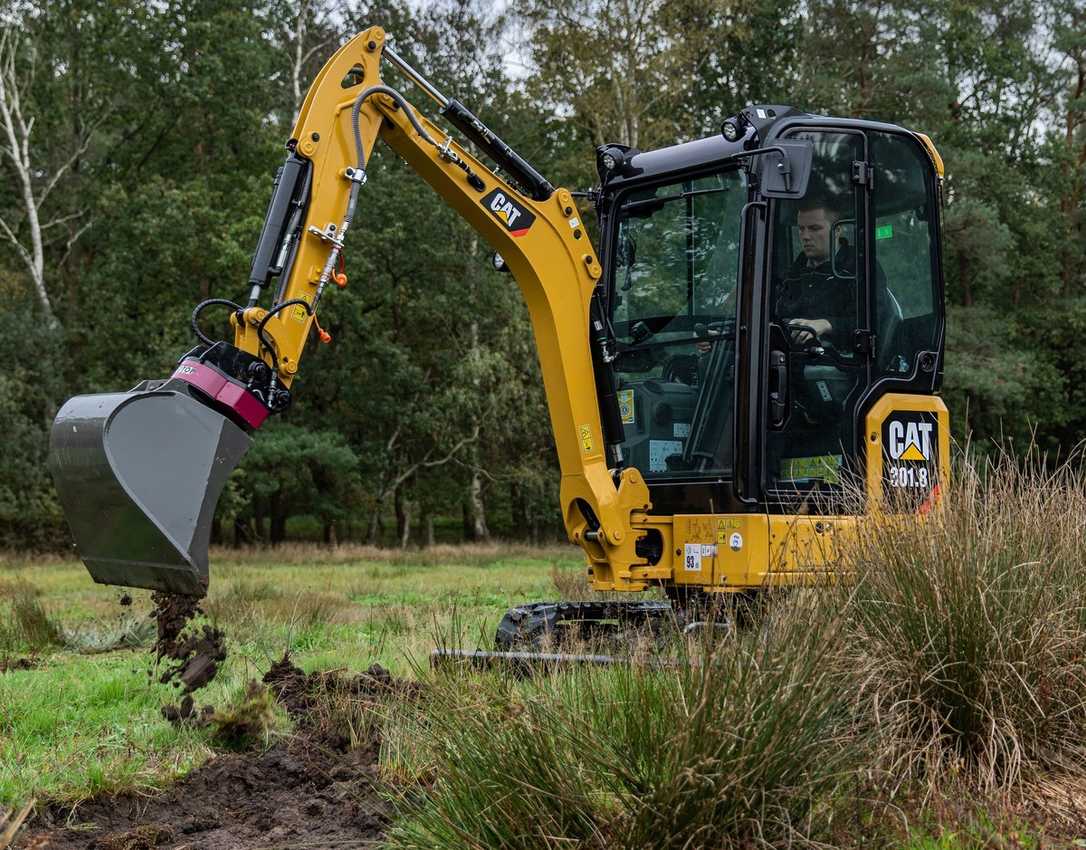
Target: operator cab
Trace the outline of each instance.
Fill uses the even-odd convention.
[[[609,375],[620,424],[615,462],[638,468],[650,488],[654,513],[795,512],[805,501],[831,512],[857,509],[846,482],[864,471],[863,416],[888,392],[931,395],[940,384],[944,325],[940,259],[938,155],[926,138],[889,124],[819,117],[781,106],[751,106],[726,123],[722,135],[645,153],[612,144],[599,149],[601,249],[605,274],[601,308],[607,323]]]

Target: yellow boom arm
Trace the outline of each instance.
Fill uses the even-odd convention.
[[[362,185],[357,141],[367,162],[379,136],[401,157],[504,258],[519,286],[531,316],[562,474],[560,502],[569,538],[586,550],[597,586],[610,585],[630,590],[643,589],[645,582],[631,579],[630,566],[645,561],[635,555],[634,515],[649,510],[649,490],[637,469],[625,469],[616,483],[607,465],[589,339],[589,303],[602,270],[570,191],[559,188],[544,202],[523,195],[494,173],[441,129],[390,93],[372,93],[355,106],[360,96],[378,86],[386,33],[374,26],[348,41],[325,65],[310,88],[293,131],[294,153],[312,162],[312,190],[300,243],[280,300],[306,302],[274,313],[263,330],[273,343],[274,356],[260,341],[256,330],[268,311],[250,306],[235,323],[235,346],[270,362],[283,386],[291,383],[316,316],[316,302],[334,272],[341,241],[350,222],[345,216],[353,187],[363,199],[368,188]],[[359,83],[347,89],[340,83],[349,77]],[[352,114],[357,111],[357,138]]]

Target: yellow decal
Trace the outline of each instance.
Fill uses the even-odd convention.
[[[729,529],[739,529],[741,525],[740,521],[736,519],[728,520],[717,520],[716,531],[716,540],[717,544],[724,544],[728,542],[730,536]]]
[[[901,455],[899,459],[901,460],[914,461],[923,461],[927,459],[915,443],[910,443],[908,447]]]
[[[305,322],[308,315],[305,307],[299,304],[294,307],[292,312],[294,320],[301,323]]]
[[[616,395],[618,400],[621,420],[622,424],[635,424],[634,389],[620,390]]]
[[[593,443],[591,429],[590,425],[586,424],[580,425],[580,436],[584,452],[587,454],[593,452]]]

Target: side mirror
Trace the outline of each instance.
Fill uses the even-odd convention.
[[[851,278],[856,276],[857,247],[856,236],[856,219],[841,219],[834,223],[831,229],[831,267],[834,277]]]
[[[761,194],[766,197],[789,199],[800,199],[806,194],[812,167],[813,147],[811,141],[780,141],[758,153],[758,165],[757,169]]]

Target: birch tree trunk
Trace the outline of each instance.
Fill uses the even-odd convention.
[[[34,75],[36,57],[33,43],[25,46],[14,26],[8,25],[0,29],[0,159],[6,158],[11,163],[22,222],[0,214],[0,232],[15,249],[30,276],[34,291],[48,327],[56,329],[59,325],[46,284],[45,251],[47,230],[67,224],[69,233],[64,254],[65,259],[91,223],[81,209],[68,214],[45,215],[45,206],[54,189],[86,152],[98,126],[110,115],[111,109],[103,109],[90,124],[82,125],[66,158],[54,169],[46,163],[47,157],[31,146],[35,117],[28,114],[27,94]],[[26,67],[20,67],[19,56],[25,52],[28,59]],[[20,235],[25,226],[26,235]]]

